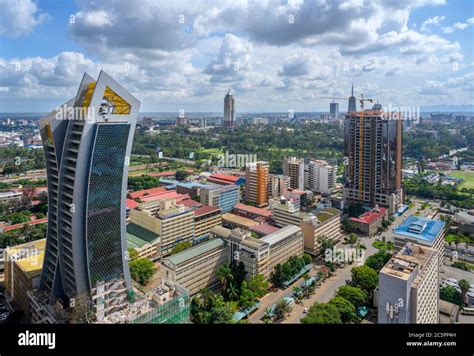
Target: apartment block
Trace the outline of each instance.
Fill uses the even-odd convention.
[[[290,183],[291,179],[289,176],[281,175],[270,174],[269,177],[268,194],[269,198],[279,198],[282,196],[286,196],[287,192],[290,187]]]
[[[390,216],[398,211],[403,201],[402,178],[402,120],[399,113],[387,113],[377,110],[366,110],[362,112],[349,112],[346,116],[344,128],[345,132],[345,155],[347,162],[345,169],[345,175],[344,198],[347,204],[358,203],[374,206],[377,204],[388,208]]]
[[[337,166],[330,165],[324,160],[311,160],[307,166],[307,184],[308,188],[312,191],[326,194],[330,194],[336,188],[336,184]]]
[[[254,204],[258,207],[265,207],[268,203],[268,188],[269,170],[269,166],[268,162],[258,161],[246,165],[246,174],[245,199],[246,201]]]
[[[304,159],[295,157],[290,157],[283,160],[282,168],[283,170],[283,175],[290,177],[290,187],[294,189],[304,190],[304,172],[305,168]]]
[[[381,270],[379,274],[378,301],[378,324],[433,324],[439,322],[439,309],[438,305],[439,291],[439,268],[438,253],[435,249],[417,244],[407,243],[402,248]]]

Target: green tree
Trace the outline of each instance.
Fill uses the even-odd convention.
[[[342,324],[341,317],[339,311],[337,307],[329,303],[315,303],[309,310],[307,314],[301,321],[304,324]]]
[[[349,301],[346,299],[342,297],[333,297],[329,302],[329,304],[334,305],[338,310],[339,311],[341,320],[343,323],[347,323],[352,322],[357,319],[356,310],[355,306]]]
[[[464,304],[462,298],[461,293],[458,292],[454,287],[450,286],[445,286],[447,287],[442,287],[440,290],[440,297],[441,299],[452,303],[461,306]]]
[[[253,306],[255,303],[256,297],[253,291],[248,288],[247,286],[247,282],[243,281],[241,285],[241,292],[239,300],[239,306],[243,308],[247,308]]]
[[[286,316],[287,314],[291,312],[292,308],[289,303],[285,300],[282,299],[276,304],[274,312],[274,320],[279,321],[283,320]]]
[[[190,174],[189,172],[182,170],[178,170],[175,175],[176,180],[181,181],[185,180]]]
[[[250,278],[247,282],[248,288],[252,291],[253,291],[257,298],[260,298],[267,294],[269,286],[269,283],[262,274],[258,274],[253,277]]]
[[[232,273],[232,270],[229,264],[225,264],[220,267],[220,268],[217,273],[217,275],[221,284],[222,288],[222,292],[224,293],[226,292],[228,283],[234,279],[234,277]]]
[[[384,251],[379,251],[373,255],[369,256],[366,260],[365,264],[369,267],[377,271],[380,271],[383,266],[390,260],[391,256],[391,255]]]
[[[187,249],[188,248],[192,247],[192,243],[189,241],[183,241],[178,243],[173,247],[173,248],[171,253],[172,255],[183,251]]]
[[[306,253],[304,253],[303,258],[306,266],[307,265],[308,265],[312,263],[312,259],[311,255],[310,255]]]
[[[339,288],[336,294],[336,296],[344,298],[350,302],[357,308],[363,306],[367,303],[368,299],[368,297],[365,291],[357,287],[347,285]]]
[[[365,265],[360,266],[352,268],[352,280],[354,284],[369,292],[373,291],[377,287],[378,283],[378,275],[377,271],[370,267]]]
[[[127,250],[128,252],[128,256],[130,261],[133,261],[137,259],[139,255],[137,251],[133,248],[129,248]]]
[[[133,279],[143,285],[145,285],[152,277],[156,270],[154,263],[150,260],[146,258],[139,258],[134,260],[129,263],[131,275]]]
[[[227,294],[230,300],[237,300],[239,297],[239,291],[234,285],[231,281],[227,289]]]

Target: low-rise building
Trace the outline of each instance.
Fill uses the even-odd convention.
[[[458,229],[459,233],[464,234],[466,234],[470,236],[474,236],[474,215],[464,212],[457,212],[455,216],[454,220],[458,225]]]
[[[187,289],[189,294],[193,295],[205,288],[214,288],[219,284],[218,271],[225,264],[229,263],[229,256],[230,258],[228,243],[222,239],[215,238],[208,241],[203,242],[182,252],[172,255],[164,259],[162,264],[161,273],[162,278],[171,282],[177,283]]]
[[[210,231],[213,227],[221,225],[222,221],[221,212],[220,208],[205,205],[200,207],[199,207],[193,211],[194,215],[194,230],[195,240],[197,241],[209,238]]]
[[[241,228],[248,229],[254,226],[259,224],[259,223],[253,220],[237,215],[231,213],[227,213],[222,215],[222,225],[225,227],[230,228],[228,229]]]
[[[254,219],[262,217],[265,218],[271,218],[272,214],[273,213],[269,210],[264,208],[259,208],[239,203],[234,207],[233,212],[234,214],[249,218],[250,219]]]
[[[138,254],[138,258],[147,258],[155,261],[161,256],[160,237],[159,235],[138,225],[134,223],[129,223],[126,228],[127,234],[127,244],[128,248],[134,249]]]
[[[315,214],[308,214],[302,221],[300,225],[304,235],[304,246],[305,250],[313,254],[319,254],[320,243],[318,241],[320,237],[324,236],[332,241],[337,242],[341,239],[342,235],[341,230],[341,213],[338,209],[332,208],[326,208]]]
[[[300,225],[301,222],[307,214],[300,212],[298,204],[293,203],[293,200],[282,200],[280,203],[270,204],[273,215],[273,219],[277,226],[281,227],[291,225],[301,226]]]
[[[27,315],[29,314],[30,302],[27,292],[38,288],[40,278],[43,264],[46,243],[46,239],[39,240],[7,248],[3,251],[4,259],[4,285],[8,293],[12,298],[17,306]]]
[[[381,227],[383,221],[388,219],[388,209],[381,207],[376,207],[371,210],[364,213],[358,217],[353,217],[349,220],[356,224],[358,231],[362,234],[368,236],[373,236],[377,234],[379,227]]]
[[[439,261],[441,264],[444,260],[444,249],[445,243],[444,239],[445,233],[445,222],[426,218],[419,216],[411,215],[397,227],[393,229],[395,235],[394,240],[394,247],[396,251],[400,250],[407,242],[410,242],[434,248],[439,253]]]

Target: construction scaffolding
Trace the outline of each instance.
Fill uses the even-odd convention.
[[[175,286],[176,294],[172,299],[160,305],[157,305],[147,312],[143,313],[128,322],[132,324],[184,324],[190,322],[190,300],[189,295],[185,289],[179,286]]]

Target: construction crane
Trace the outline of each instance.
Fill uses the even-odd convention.
[[[361,97],[362,98],[358,99],[360,103],[361,111],[362,113],[364,109],[364,102],[366,101],[371,103],[375,100],[373,99],[364,98],[363,94],[361,94]]]

